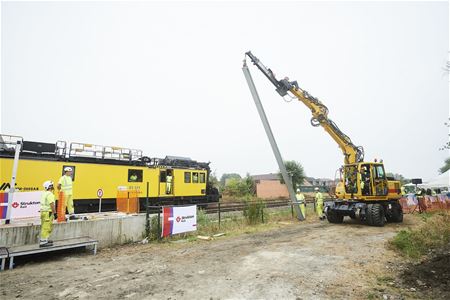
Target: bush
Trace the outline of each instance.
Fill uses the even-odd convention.
[[[249,199],[245,200],[245,207],[243,213],[246,220],[248,224],[253,225],[258,223],[263,222],[265,205],[263,201],[259,200],[255,201],[249,201]]]
[[[392,246],[397,249],[405,255],[412,258],[417,259],[426,254],[431,250],[438,250],[449,246],[450,240],[450,216],[447,212],[443,213],[435,214],[430,217],[424,219],[425,223],[416,229],[401,230],[390,242]]]
[[[157,240],[160,236],[160,232],[158,229],[158,216],[154,216],[150,218],[150,231],[149,233],[148,240]],[[160,226],[162,226],[161,223]]]

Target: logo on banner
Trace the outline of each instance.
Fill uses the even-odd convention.
[[[11,204],[11,211],[10,218],[13,219],[36,217],[40,215],[40,199],[43,192],[37,191],[39,192],[20,192],[14,193],[14,197]],[[0,193],[0,219],[5,219],[8,206],[8,199],[10,195],[7,193]]]

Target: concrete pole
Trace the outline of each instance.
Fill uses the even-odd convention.
[[[288,174],[283,161],[279,150],[267,118],[258,94],[249,70],[247,66],[245,59],[244,64],[242,69],[252,95],[259,114],[268,138],[272,148],[274,154],[280,169],[283,179],[287,186],[291,201],[292,202],[297,214],[297,218],[302,221],[305,219],[300,210],[299,205],[296,205],[297,201],[295,193],[293,187],[291,179]]]

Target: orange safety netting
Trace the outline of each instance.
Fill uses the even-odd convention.
[[[423,196],[409,195],[404,197],[400,199],[400,203],[402,207],[404,213],[423,212],[428,212],[440,210],[450,210],[450,198],[444,194],[439,194],[441,195],[431,196],[427,195]]]
[[[116,203],[117,209],[118,212],[133,213],[139,213],[139,200],[138,191],[136,190],[119,190],[117,193]]]
[[[65,215],[66,207],[64,199],[64,194],[62,191],[58,193],[57,212],[57,222],[60,223],[65,221]]]

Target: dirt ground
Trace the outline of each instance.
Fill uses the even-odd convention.
[[[14,270],[2,272],[0,276],[0,298],[5,299],[19,298],[30,299],[117,299],[121,298],[144,299],[391,299],[428,298],[430,294],[423,293],[417,283],[404,281],[399,274],[408,269],[403,259],[387,247],[387,240],[393,237],[397,231],[417,223],[417,217],[407,215],[403,224],[388,224],[382,228],[365,226],[348,220],[339,225],[316,221],[312,223],[282,223],[269,230],[229,237],[225,236],[211,241],[135,244],[101,250],[96,257],[84,251],[64,253],[52,256],[41,256],[30,261],[17,261],[18,265]],[[449,295],[443,290],[432,297],[444,299]]]

